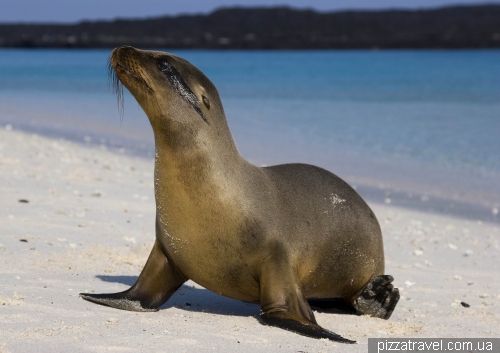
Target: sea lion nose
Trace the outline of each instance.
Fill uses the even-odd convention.
[[[133,47],[129,46],[121,46],[114,49],[111,54],[112,62],[113,60],[122,61],[136,56],[139,54],[139,50]]]
[[[125,45],[120,47],[119,47],[115,49],[115,51],[126,52],[134,52],[138,51],[137,49],[131,46]]]

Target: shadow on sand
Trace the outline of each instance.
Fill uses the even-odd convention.
[[[259,304],[248,303],[222,296],[203,288],[197,288],[184,284],[166,303],[159,308],[159,310],[168,309],[174,307],[184,310],[199,312],[205,312],[222,315],[239,316],[251,316],[258,317],[260,312]],[[320,299],[311,301],[310,303],[313,310],[320,313],[327,313],[345,315],[350,315],[355,314],[355,311],[340,300],[335,300],[335,304],[331,307],[323,305],[323,301]],[[137,280],[138,276],[117,276],[97,275],[96,278],[106,282],[120,283],[131,287]]]
[[[239,316],[249,316],[258,317],[260,312],[258,304],[247,303],[222,296],[203,288],[197,288],[184,284],[166,303],[159,308],[159,310],[168,309],[174,307],[187,311],[204,312],[222,315]],[[120,283],[128,286],[132,286],[138,278],[137,276],[117,276],[97,275],[96,278],[106,282]]]

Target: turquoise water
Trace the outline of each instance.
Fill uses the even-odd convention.
[[[299,161],[320,165],[346,178],[367,193],[382,190],[378,198],[412,193],[458,205],[465,203],[478,205],[487,211],[498,206],[500,199],[500,51],[283,51],[261,52],[223,51],[174,51],[200,68],[216,85],[222,98],[229,123],[242,154],[256,164],[266,164]],[[106,63],[110,50],[71,51],[67,50],[0,50],[0,123],[53,136],[63,136],[78,140],[110,142],[146,156],[152,154],[152,136],[147,119],[130,96],[126,97],[124,118],[121,123],[114,96],[107,90]]]

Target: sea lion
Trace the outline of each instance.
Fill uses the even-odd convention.
[[[309,304],[325,307],[334,307],[339,299],[357,313],[388,319],[399,300],[399,291],[391,284],[393,277],[384,274],[384,255],[381,231],[375,215],[361,197],[345,182],[335,175],[318,167],[302,164],[290,164],[259,168],[246,161],[238,152],[227,124],[222,104],[215,86],[201,71],[184,59],[164,52],[145,51],[125,46],[116,49],[111,53],[110,64],[115,86],[120,93],[120,82],[131,92],[147,115],[153,128],[156,150],[155,166],[156,240],[148,260],[135,284],[124,292],[109,294],[80,294],[83,299],[117,308],[136,311],[154,311],[166,301],[188,278],[216,293],[247,302],[261,303],[261,322],[308,336],[349,343],[354,342],[319,326]]]

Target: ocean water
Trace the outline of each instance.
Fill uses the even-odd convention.
[[[218,88],[234,138],[242,154],[257,165],[297,162],[316,164],[338,174],[357,188],[371,202],[382,202],[487,221],[498,221],[500,204],[500,51],[437,51],[172,51],[199,67]],[[105,144],[121,153],[135,153],[150,159],[154,150],[151,130],[147,118],[130,95],[126,95],[124,116],[121,121],[114,97],[107,85],[106,63],[111,50],[0,50],[0,124],[57,138],[63,137],[83,143]]]

